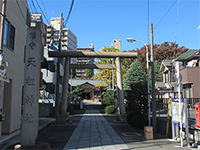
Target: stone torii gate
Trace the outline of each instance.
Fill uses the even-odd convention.
[[[108,69],[116,68],[117,79],[118,95],[119,103],[120,115],[125,115],[124,101],[123,84],[122,79],[121,62],[121,58],[136,58],[137,56],[137,52],[93,52],[79,51],[73,52],[75,51],[49,51],[49,57],[59,57],[61,58],[65,57],[64,74],[63,88],[62,92],[61,105],[61,115],[65,115],[66,111],[67,103],[67,98],[68,94],[67,94],[69,78],[70,64],[70,62],[71,58],[78,57],[100,58],[116,58],[116,60],[115,65],[109,64],[86,64],[82,65],[78,64],[71,64],[71,68],[83,68],[81,69],[88,68],[96,69],[94,68],[103,69],[109,68]]]

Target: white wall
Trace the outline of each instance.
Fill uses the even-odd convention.
[[[6,84],[6,90],[4,90],[4,94],[3,104],[4,102],[3,112],[6,116],[6,120],[2,122],[3,126],[2,132],[5,133],[11,133],[19,129],[20,129],[21,120],[21,116],[22,94],[22,87],[24,83],[24,51],[26,32],[27,27],[26,24],[25,20],[27,11],[27,4],[26,0],[20,0],[20,1],[7,1],[7,8],[6,15],[8,19],[8,20],[15,28],[15,40],[14,51],[10,50],[8,47],[4,46],[3,51],[5,57],[8,62],[9,66],[7,68],[7,72],[6,76],[12,81],[8,87]],[[5,96],[10,95],[10,98]],[[18,7],[17,2],[20,3]]]

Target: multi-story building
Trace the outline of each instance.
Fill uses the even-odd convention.
[[[63,18],[58,17],[56,18],[51,18],[51,23],[49,24],[47,24],[46,46],[47,46],[47,48],[50,43],[52,39],[54,41],[54,45],[58,45],[59,39],[59,35],[60,31],[59,33],[61,26],[60,28],[61,24],[61,20],[63,20]],[[64,28],[63,30],[62,28],[61,39],[61,48],[62,50],[71,51],[76,51],[77,49],[77,37],[68,29]],[[63,24],[62,26],[64,26]]]
[[[199,93],[200,85],[200,77],[199,79],[200,73],[200,67],[199,69],[200,63],[200,50],[198,49],[194,50],[189,50],[184,53],[175,59],[175,61],[179,61],[182,62],[182,67],[181,65],[180,73],[182,77],[182,79],[181,84],[183,85],[182,96],[185,98],[200,98],[200,91]]]
[[[0,134],[9,134],[14,132],[20,129],[21,123],[21,114],[22,114],[21,110],[23,93],[24,78],[24,70],[25,64],[24,60],[25,60],[24,56],[25,52],[26,38],[27,27],[29,26],[30,21],[30,17],[28,8],[26,0],[22,0],[18,1],[7,1],[5,17],[5,25],[0,21],[1,26],[4,25],[3,53],[8,63],[6,70],[6,75],[9,79],[9,83],[0,82],[2,87],[1,90],[0,110],[0,114],[5,114],[5,120],[0,123]],[[0,6],[2,6],[2,1],[0,1]]]
[[[155,83],[155,86],[157,90],[157,93],[158,97],[164,98],[175,97],[175,93],[177,92],[174,91],[175,79],[174,81],[175,68],[171,62],[173,61],[171,60],[163,60],[161,64],[160,71],[162,72],[163,76],[163,81],[161,82],[159,81]]]
[[[120,50],[118,51],[121,51],[121,39],[114,39],[113,42],[113,47]]]
[[[55,87],[57,72],[56,70],[57,66],[57,58],[52,58],[48,57],[48,50],[54,50],[58,50],[59,40],[59,36],[61,25],[63,26],[65,25],[61,24],[61,20],[63,22],[64,19],[60,17],[56,17],[58,18],[51,18],[51,23],[46,25],[46,46],[44,49],[44,62],[42,63],[42,67],[41,71],[43,74],[43,81],[46,86],[46,95],[47,97],[55,100]],[[61,50],[70,51],[76,51],[77,49],[77,37],[68,29],[64,29],[66,28],[62,29],[61,38]],[[63,64],[64,62],[62,58],[60,68],[60,74],[61,80],[60,80],[62,83],[63,71]],[[76,63],[76,58],[71,58],[71,63]],[[61,93],[62,84],[60,84],[60,90],[59,90]]]
[[[113,42],[114,43],[110,46],[117,49],[120,51],[121,51],[121,40],[119,39],[114,39]],[[100,48],[99,52],[103,52],[103,49],[107,47],[105,46],[101,48]]]
[[[50,46],[52,47],[49,48],[45,47],[44,50],[43,61],[41,65],[41,70],[43,78],[43,84],[46,86],[45,93],[43,93],[41,94],[46,96],[45,97],[49,99],[54,99],[55,101],[55,91],[56,75],[57,63],[58,59],[57,58],[49,57],[48,56],[48,51],[51,50],[57,50],[58,48]],[[63,73],[63,66],[62,64],[60,65],[61,69],[60,68],[61,72],[60,74],[62,79]],[[42,92],[44,92],[43,89]]]
[[[82,58],[77,58],[77,64],[89,64],[87,63],[92,64],[94,63],[94,58],[88,58],[80,57]],[[77,51],[83,51],[94,52],[94,44],[90,43],[88,48],[77,48]],[[76,69],[76,76],[79,78],[84,78],[86,76],[85,73],[85,69]]]

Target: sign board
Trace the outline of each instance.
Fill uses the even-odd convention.
[[[172,114],[171,112],[172,117],[172,121],[174,125],[179,125],[180,121],[179,108],[179,99],[177,98],[176,98],[172,99],[171,107],[172,109]],[[182,119],[181,117],[183,123],[183,127],[185,127],[185,122],[186,124],[185,117],[184,104],[184,100],[185,99],[181,98],[181,110],[182,116],[181,114]]]

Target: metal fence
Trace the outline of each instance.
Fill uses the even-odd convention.
[[[200,102],[200,98],[187,98],[188,110],[188,115],[189,127],[195,127],[196,123],[195,110],[195,103]],[[158,98],[160,99],[156,99],[156,113],[157,117],[160,117],[167,118],[168,107],[168,103],[169,99],[167,98]]]

